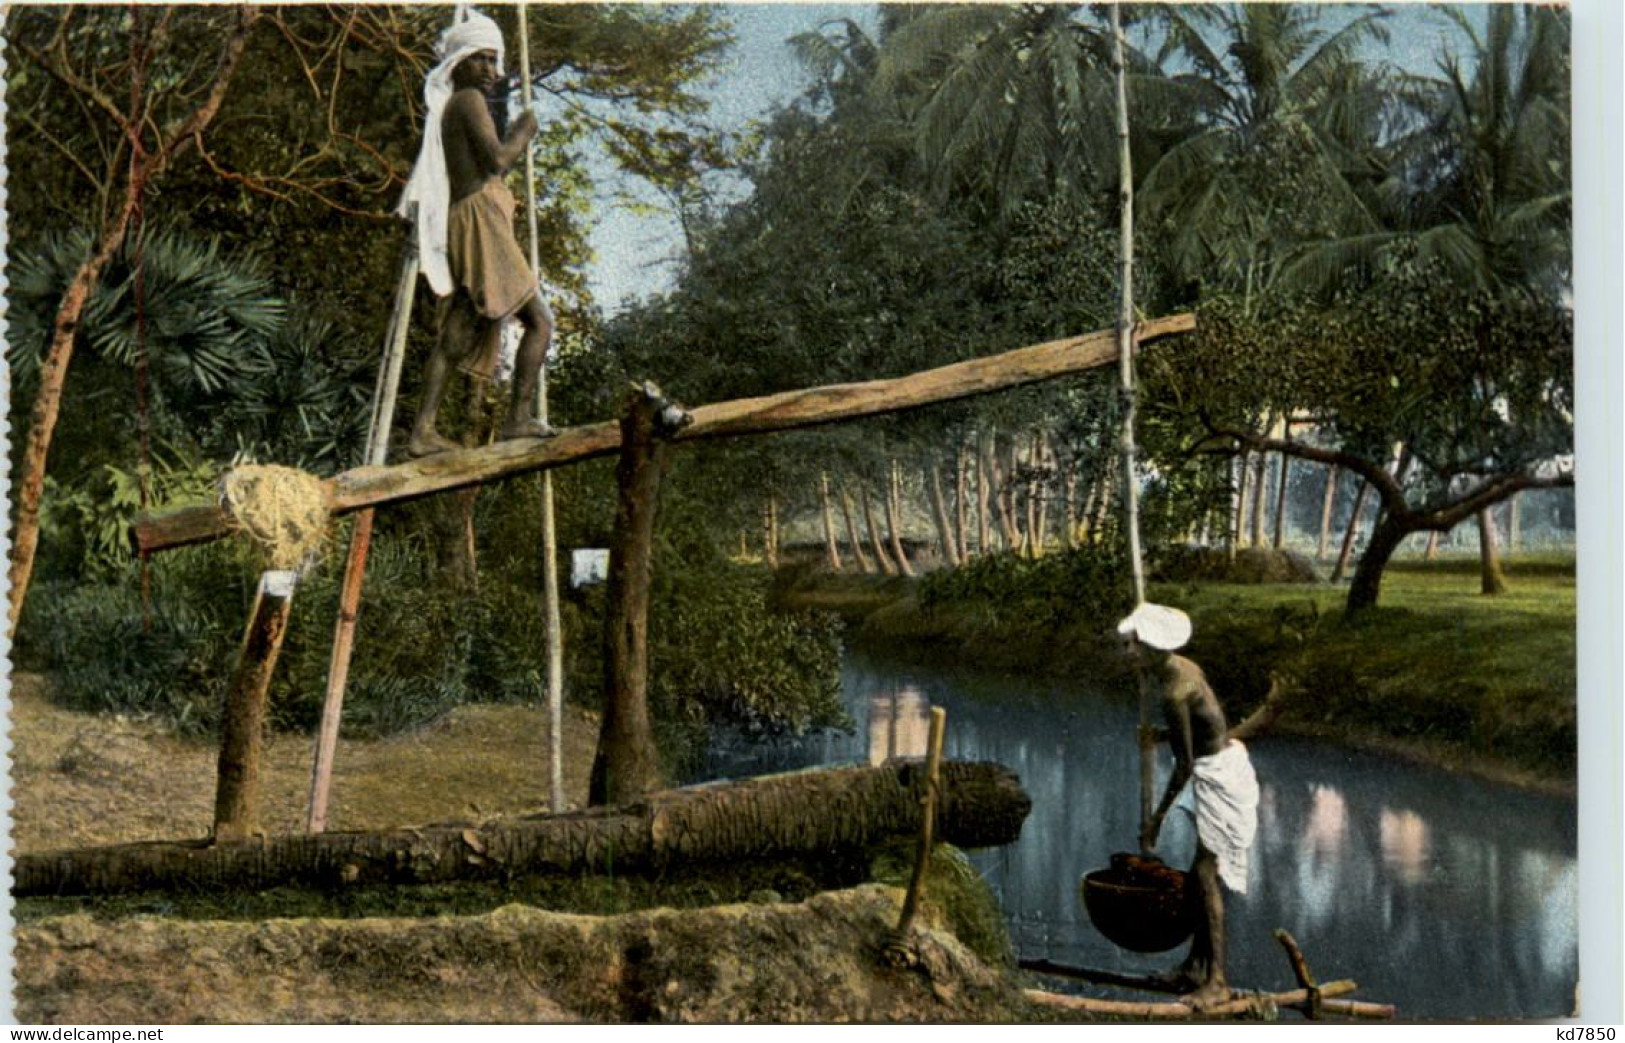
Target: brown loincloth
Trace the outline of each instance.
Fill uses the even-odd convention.
[[[450,205],[447,222],[448,261],[458,290],[442,301],[439,310],[443,332],[452,307],[471,307],[485,320],[503,320],[515,314],[537,290],[536,279],[518,245],[511,226],[517,203],[501,178],[493,177],[472,193]],[[493,321],[470,346],[468,353],[458,364],[461,370],[481,379],[488,379],[495,368],[500,348],[500,329]]]

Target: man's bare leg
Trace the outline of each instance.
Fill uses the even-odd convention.
[[[1190,871],[1199,888],[1203,907],[1189,956],[1179,971],[1180,977],[1191,984],[1192,991],[1182,997],[1183,1002],[1202,1008],[1231,998],[1225,970],[1226,940],[1225,936],[1224,903],[1216,856],[1198,843],[1198,853]]]
[[[451,366],[444,344],[444,334],[431,353],[426,368],[423,396],[407,446],[407,454],[412,457],[419,457],[458,448],[456,444],[440,435],[436,428],[436,418]]]
[[[548,425],[535,418],[535,402],[540,371],[545,362],[554,329],[552,312],[538,295],[533,295],[516,315],[524,328],[515,361],[515,376],[513,396],[508,418],[499,437],[503,439],[552,437],[556,432]]]

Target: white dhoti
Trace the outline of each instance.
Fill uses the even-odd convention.
[[[1238,893],[1247,893],[1249,851],[1256,834],[1259,790],[1255,773],[1244,745],[1232,739],[1219,753],[1195,759],[1186,807],[1193,801],[1198,835],[1201,844],[1216,856],[1219,876],[1230,889]]]

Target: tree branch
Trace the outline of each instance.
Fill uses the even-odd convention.
[[[181,124],[163,138],[154,156],[150,173],[155,175],[163,171],[178,152],[195,139],[213,118],[224,100],[225,94],[244,52],[249,31],[261,14],[255,7],[245,6],[238,9],[238,24],[222,46],[220,60],[208,93],[203,100]]]
[[[1340,451],[1311,446],[1293,441],[1272,439],[1241,429],[1219,427],[1204,418],[1204,422],[1214,434],[1231,438],[1257,451],[1278,452],[1302,459],[1340,466],[1363,477],[1378,491],[1386,508],[1393,514],[1409,513],[1410,509],[1399,481],[1387,468],[1356,455]]]

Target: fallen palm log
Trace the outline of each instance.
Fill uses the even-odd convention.
[[[256,838],[242,841],[150,842],[21,855],[14,865],[13,895],[60,895],[184,889],[258,890],[288,883],[329,888],[375,883],[422,883],[505,878],[536,872],[652,872],[675,863],[785,857],[861,849],[919,833],[926,782],[922,761],[912,760],[768,776],[662,791],[634,804],[473,825],[449,824],[383,832],[333,832]],[[942,841],[969,849],[1014,842],[1032,805],[1014,772],[993,763],[949,762],[941,764],[937,827]]]
[[[974,359],[899,377],[859,383],[811,388],[702,406],[692,409],[693,424],[675,436],[675,441],[772,433],[922,407],[1061,377],[1110,364],[1117,359],[1115,328]],[[564,430],[550,440],[518,439],[472,449],[456,450],[394,465],[355,468],[324,481],[330,513],[337,515],[403,501],[615,453],[621,444],[618,422],[607,421]],[[131,537],[137,551],[152,552],[218,539],[234,531],[235,521],[225,508],[212,504],[138,516]],[[1195,329],[1195,316],[1186,313],[1139,323],[1133,331],[1141,344]]]

